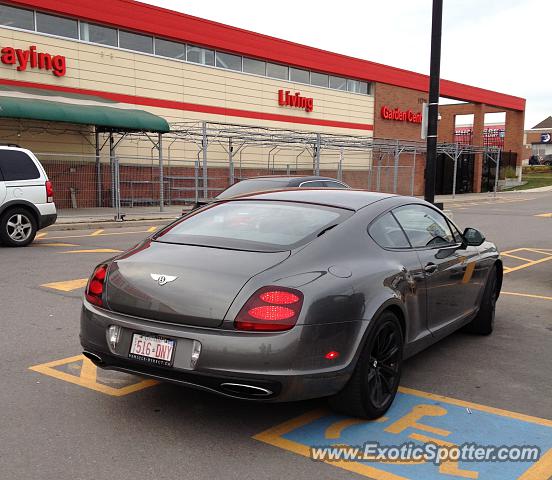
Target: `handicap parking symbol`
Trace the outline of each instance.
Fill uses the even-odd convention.
[[[368,421],[337,415],[326,410],[316,410],[271,428],[255,436],[257,440],[377,480],[431,480],[458,479],[497,480],[546,480],[552,477],[552,421],[401,387],[392,406],[385,416],[375,421]]]

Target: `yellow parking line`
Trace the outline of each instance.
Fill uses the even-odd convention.
[[[80,246],[76,244],[64,243],[42,243],[38,242],[40,243],[33,244],[33,246],[38,247],[73,247]]]
[[[514,296],[518,296],[532,298],[546,300],[552,301],[552,297],[539,295],[529,294],[514,292],[510,292],[502,291],[501,294]]]
[[[46,236],[47,236],[48,233],[46,232],[40,232],[42,233],[38,233],[35,238],[38,239],[40,239]]]
[[[154,232],[160,227],[152,226],[154,227],[150,227],[147,231],[148,232]]]
[[[64,281],[42,284],[41,287],[43,287],[61,291],[68,292],[75,290],[84,288],[86,286],[88,279],[84,278],[83,279],[79,279]]]
[[[552,213],[545,213],[541,214],[535,215],[536,217],[547,218],[552,218]]]
[[[526,248],[525,250],[532,252],[537,253],[548,256],[552,255],[552,252],[547,251],[543,250],[545,249],[541,250],[533,248]]]
[[[99,229],[90,234],[90,236],[97,236],[103,233],[104,231],[104,229]]]
[[[530,262],[533,260],[522,257],[506,253],[502,253],[503,256],[507,256],[507,257],[516,259],[528,262]]]
[[[119,232],[106,233],[102,233],[94,236],[105,236],[122,235],[137,234],[148,233],[148,230],[145,230],[141,231]],[[53,239],[59,240],[71,238],[87,238],[91,236],[91,234],[88,234],[84,235],[73,235],[54,237],[49,237],[49,240],[55,240]]]
[[[61,252],[58,253],[67,254],[90,253],[119,253],[123,251],[114,249],[105,248],[103,249],[93,249],[73,250]]]
[[[552,468],[552,449],[549,449],[546,453],[542,454],[539,460],[520,476],[517,480],[540,480],[544,479],[548,477]]]
[[[518,266],[509,268],[508,270],[504,269],[504,274],[509,273],[534,266],[542,263],[547,262],[552,260],[552,256],[550,256],[541,259],[529,262],[526,263]]]

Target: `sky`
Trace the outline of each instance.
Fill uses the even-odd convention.
[[[145,0],[151,4],[311,46],[427,74],[429,70],[431,27],[431,0],[345,0],[341,1],[313,0],[185,0]],[[441,78],[527,98],[526,128],[530,128],[552,114],[552,63],[549,59],[550,0],[444,0]]]

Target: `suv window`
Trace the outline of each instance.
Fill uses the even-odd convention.
[[[373,222],[369,228],[369,234],[382,248],[409,248],[410,246],[409,242],[399,224],[395,218],[391,213],[387,213]]]
[[[28,180],[40,178],[40,173],[32,159],[26,154],[24,152],[12,150],[0,150],[0,171],[5,181]]]
[[[408,205],[392,210],[395,216],[405,232],[413,247],[435,247],[452,244],[456,243],[446,218],[441,214],[430,208],[423,205]]]

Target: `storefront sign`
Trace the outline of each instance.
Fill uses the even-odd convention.
[[[288,91],[281,90],[278,91],[278,104],[281,106],[286,106],[304,109],[307,112],[312,112],[314,105],[314,99],[312,98],[304,97],[300,95],[300,92],[297,92],[293,95]]]
[[[52,71],[53,75],[60,77],[65,76],[66,72],[66,57],[61,55],[52,55],[48,53],[43,53],[37,52],[37,46],[30,46],[28,50],[16,49],[12,47],[3,47],[0,51],[0,60],[3,64],[16,66],[17,71],[24,72],[29,68]]]
[[[542,133],[541,136],[541,143],[552,143],[552,137],[551,133]]]
[[[402,110],[398,108],[393,109],[385,105],[381,109],[381,117],[387,120],[400,121],[418,124],[422,124],[422,113],[420,112],[416,113],[411,110]]]

